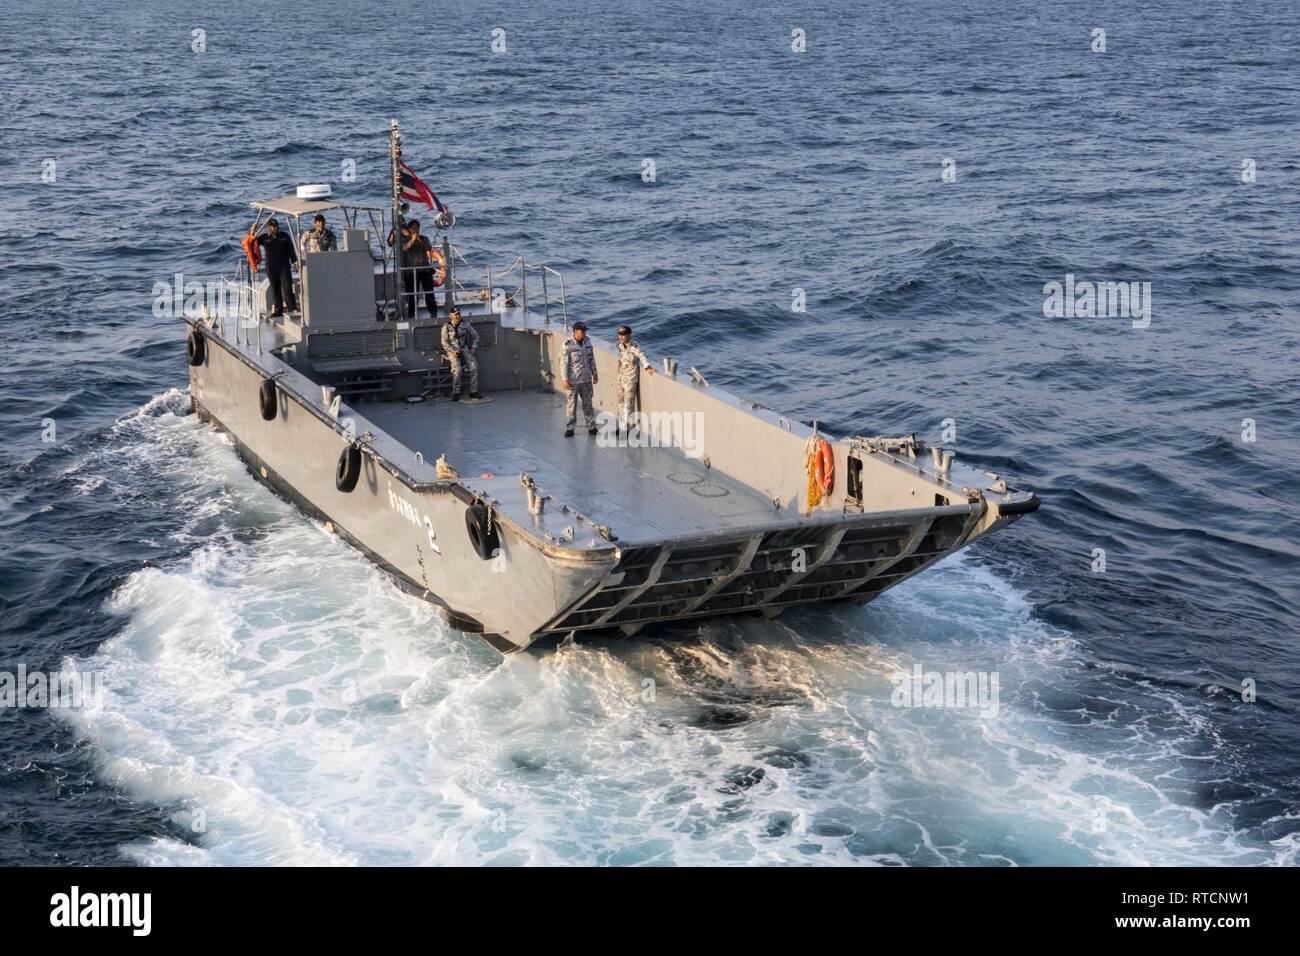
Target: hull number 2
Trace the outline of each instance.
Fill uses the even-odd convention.
[[[434,553],[441,554],[440,549],[436,542],[436,535],[431,521],[427,515],[421,516],[416,507],[392,490],[391,482],[388,486],[388,495],[390,506],[400,515],[417,528],[422,529],[426,532],[429,546]]]

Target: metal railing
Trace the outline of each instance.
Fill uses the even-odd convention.
[[[398,309],[393,301],[392,294],[394,290],[391,271],[384,271],[384,293],[382,297],[377,297],[376,305],[384,307],[385,312],[389,307],[393,308],[395,319],[406,313],[405,304],[414,298],[416,316],[425,295],[430,294],[430,290],[420,287],[416,277],[421,273],[432,274],[435,270],[434,266],[418,266],[402,266],[402,308]],[[453,289],[464,289],[463,285],[453,276],[453,288],[445,284],[431,288],[433,292],[441,291],[445,298],[445,307],[448,311],[456,300]]]
[[[241,260],[233,278],[223,274],[218,277],[218,308],[215,316],[211,315],[207,307],[203,308],[203,318],[220,332],[223,338],[233,338],[235,343],[250,346],[257,344],[259,353],[263,350],[262,331],[263,315],[256,302],[256,289],[249,279],[249,270],[246,262]],[[233,317],[227,306],[234,302]],[[256,328],[256,343],[251,331]]]
[[[495,288],[499,287],[506,278],[517,274],[518,281],[514,294],[510,296],[510,300],[524,311],[525,315],[529,315],[528,275],[530,270],[534,270],[540,278],[544,321],[548,326],[551,320],[550,316],[551,296],[547,279],[548,275],[554,276],[560,283],[558,302],[562,315],[564,329],[568,331],[567,298],[563,277],[560,272],[542,263],[530,263],[521,255],[504,270],[496,275],[495,283],[490,267],[488,271],[488,293],[490,302]]]
[[[504,270],[496,271],[489,265],[480,270],[466,258],[456,245],[448,243],[452,259],[447,271],[451,281],[441,288],[456,301],[485,300],[489,314],[495,312],[497,292],[505,292],[505,302],[523,309],[526,315],[530,312],[528,282],[530,270],[534,275],[534,287],[540,279],[543,319],[548,326],[551,321],[550,310],[553,298],[560,311],[564,329],[568,330],[567,296],[563,274],[544,263],[530,263],[522,256],[518,257]],[[405,274],[410,274],[411,284],[404,283],[404,294],[409,295],[416,270],[429,267],[403,267]],[[552,296],[548,275],[559,282],[558,296]]]
[[[459,302],[483,300],[490,315],[495,313],[498,294],[504,294],[504,304],[522,309],[526,316],[530,314],[530,272],[535,290],[540,286],[542,319],[546,325],[551,324],[551,308],[554,304],[559,310],[564,329],[568,331],[567,295],[563,273],[543,263],[530,263],[521,255],[503,270],[495,271],[490,265],[481,270],[470,262],[455,245],[449,244],[454,264],[450,264],[446,274],[450,280],[437,288],[442,291],[447,309]],[[237,304],[236,341],[249,345],[254,344],[246,332],[257,325],[259,348],[261,343],[260,328],[264,318],[262,309],[258,307],[256,287],[258,276],[251,273],[247,260],[240,258],[233,278],[220,276],[223,298],[234,287]],[[405,303],[394,302],[393,272],[388,260],[384,264],[382,292],[376,296],[376,307],[398,319],[405,313]],[[428,293],[416,281],[418,273],[432,271],[435,266],[401,266],[403,277],[403,298],[414,295],[418,313],[420,298]],[[222,333],[226,334],[224,316],[219,316]],[[558,295],[552,292],[554,281],[559,283]],[[301,287],[295,282],[299,296]]]
[[[224,337],[244,346],[256,346],[259,354],[264,351],[263,328],[269,318],[259,302],[258,283],[266,277],[259,273],[252,273],[246,259],[241,257],[236,266],[233,278],[223,273],[218,278],[219,307],[215,316],[205,307],[203,311],[203,318]],[[294,293],[301,309],[301,278],[294,280]],[[229,306],[233,302],[233,315]]]

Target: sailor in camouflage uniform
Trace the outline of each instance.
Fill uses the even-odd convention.
[[[335,235],[327,226],[323,215],[318,214],[314,217],[313,228],[303,234],[302,243],[303,250],[309,252],[324,252],[337,250],[337,243]]]
[[[441,329],[441,346],[452,372],[452,401],[459,401],[463,371],[468,373],[469,398],[475,400],[480,398],[478,382],[478,370],[475,353],[479,343],[479,335],[471,323],[463,322],[458,309],[452,308],[449,320]]]
[[[594,351],[591,342],[586,336],[587,327],[582,321],[573,325],[573,336],[564,342],[561,365],[563,386],[567,392],[567,416],[565,437],[573,437],[576,421],[576,411],[579,398],[582,402],[583,412],[589,434],[595,435],[597,431],[592,399],[594,385],[598,381]]]
[[[643,367],[651,375],[656,374],[643,350],[632,338],[632,329],[626,325],[621,325],[618,330],[618,381],[617,385],[618,431],[626,433],[630,425],[637,425],[640,410],[639,389],[640,372]]]

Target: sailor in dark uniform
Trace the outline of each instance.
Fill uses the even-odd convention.
[[[409,235],[403,246],[403,264],[409,268],[414,268],[414,272],[407,273],[413,277],[412,287],[408,290],[408,315],[414,318],[418,293],[417,288],[425,293],[425,302],[431,319],[437,316],[437,304],[434,292],[435,284],[433,269],[429,267],[431,248],[430,240],[420,234],[420,222],[412,218],[409,223]]]
[[[298,311],[293,289],[292,264],[298,260],[291,237],[286,233],[280,231],[279,222],[273,217],[267,222],[267,232],[261,235],[258,240],[264,257],[266,275],[270,285],[273,302],[272,316],[284,316],[287,307],[288,311]]]

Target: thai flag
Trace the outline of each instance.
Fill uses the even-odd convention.
[[[402,199],[412,203],[423,203],[430,209],[436,209],[440,212],[444,212],[444,206],[432,191],[414,172],[405,162],[398,159]]]

